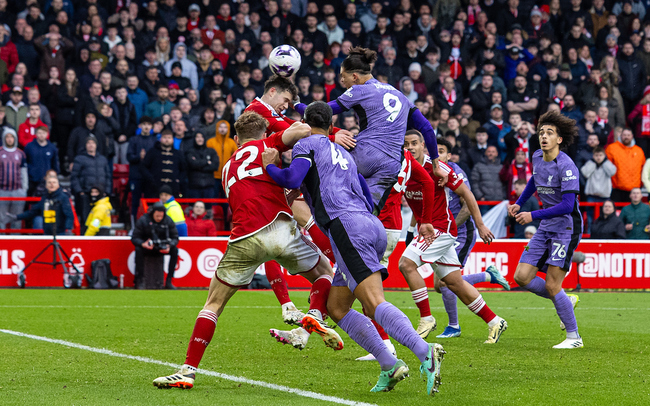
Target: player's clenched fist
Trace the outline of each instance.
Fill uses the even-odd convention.
[[[517,204],[512,204],[514,205],[509,205],[507,209],[508,211],[509,216],[514,217],[516,216],[520,209],[520,206]]]
[[[279,163],[279,151],[273,148],[266,148],[262,154],[262,158],[263,166],[265,169],[267,165],[271,164],[275,164]]]

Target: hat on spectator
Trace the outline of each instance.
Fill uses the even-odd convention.
[[[650,85],[648,86],[646,86],[643,93],[643,97],[646,97],[649,93],[650,95]]]
[[[416,71],[420,73],[422,72],[422,68],[420,63],[416,62],[414,62],[410,64],[408,70],[409,72],[414,71]]]
[[[502,110],[502,106],[499,104],[493,104],[490,109],[490,111],[495,110],[493,109],[497,109],[497,108]]]
[[[536,5],[532,10],[530,14],[532,16],[537,16],[542,17],[542,14],[540,10]]]
[[[547,4],[545,4],[540,7],[540,11],[547,14],[550,14],[550,6]]]
[[[619,38],[615,35],[613,34],[608,34],[606,38],[606,41],[609,41],[611,39],[615,41],[615,43],[618,39]]]
[[[171,80],[168,85],[168,89],[180,89],[180,88],[177,82]]]
[[[171,68],[172,70],[177,67],[181,69],[182,71],[182,64],[178,61],[176,61],[172,63]]]
[[[102,185],[98,184],[94,184],[91,188],[91,190],[94,189],[96,189],[99,193],[100,196],[104,196],[105,192],[104,188]]]
[[[200,12],[200,6],[197,4],[193,4],[189,6],[188,11],[189,12],[195,11]]]
[[[19,86],[14,86],[12,89],[12,93],[23,93],[23,89]]]
[[[524,231],[526,233],[530,233],[535,234],[537,230],[537,229],[534,225],[530,225],[526,227]]]
[[[89,44],[96,43],[100,43],[99,39],[97,38],[99,37],[93,36],[88,40]]]
[[[511,32],[515,30],[523,31],[523,29],[521,25],[517,23],[516,23],[512,25],[510,31]]]
[[[98,144],[97,139],[93,136],[88,136],[85,140],[84,145],[88,143],[90,141],[94,142],[96,145]]]
[[[159,190],[159,194],[161,194],[165,193],[170,195],[174,195],[173,194],[172,188],[168,185],[163,185]]]
[[[567,63],[562,63],[560,67],[560,71],[570,71],[571,69],[569,64]]]

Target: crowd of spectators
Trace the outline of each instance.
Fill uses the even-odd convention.
[[[230,128],[247,105],[262,94],[264,81],[271,75],[268,58],[275,45],[290,44],[300,50],[303,65],[295,77],[302,102],[334,99],[344,92],[337,79],[342,61],[353,47],[366,46],[380,54],[373,71],[376,78],[397,87],[424,113],[438,134],[453,143],[452,159],[469,175],[478,201],[515,199],[522,184],[531,177],[530,158],[539,145],[534,135],[537,116],[554,109],[577,121],[580,137],[567,151],[578,166],[583,202],[635,202],[637,188],[650,185],[650,105],[650,14],[645,1],[585,0],[163,0],[147,2],[132,0],[0,0],[0,122],[3,145],[0,157],[0,196],[34,196],[48,169],[70,177],[72,194],[82,226],[91,210],[91,188],[111,195],[113,164],[129,165],[129,199],[113,199],[115,208],[130,212],[133,225],[141,196],[156,197],[163,186],[170,187],[172,196],[204,198],[225,197],[220,181],[223,165],[236,149]],[[337,125],[355,132],[360,124],[351,112],[335,117]],[[22,209],[0,203],[0,227],[5,227],[7,213],[16,216]],[[626,229],[628,237],[649,238],[649,233]],[[189,217],[203,219],[200,207]]]

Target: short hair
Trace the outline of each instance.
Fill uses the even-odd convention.
[[[514,185],[525,186],[526,186],[528,182],[527,182],[525,178],[519,178],[521,179],[517,179],[514,183]]]
[[[424,137],[423,136],[419,131],[412,129],[406,131],[405,136],[414,135],[418,136],[419,140],[422,142],[424,141]]]
[[[252,111],[247,111],[242,114],[235,123],[235,130],[239,139],[261,139],[265,133],[268,126],[268,121],[259,114]]]
[[[164,129],[161,133],[161,137],[167,135],[171,135],[173,138],[174,136],[173,132],[169,129]]]
[[[274,75],[266,81],[264,87],[264,93],[269,92],[271,88],[275,88],[280,93],[285,91],[290,93],[294,100],[298,94],[298,90],[296,86],[290,79],[276,75]]]
[[[45,131],[47,133],[49,132],[48,128],[45,126],[40,126],[36,128],[37,133],[39,131]]]
[[[560,114],[560,113],[553,111],[549,111],[540,116],[537,128],[539,132],[544,125],[555,126],[558,136],[562,137],[562,142],[560,145],[561,149],[565,149],[572,144],[578,135],[578,129],[576,125],[576,121]]]
[[[487,135],[488,131],[485,128],[485,127],[480,126],[482,127],[476,128],[478,129],[474,132],[477,133],[486,133]]]
[[[452,146],[450,142],[445,139],[441,137],[439,137],[438,136],[437,141],[438,146],[442,146],[441,145],[446,147],[448,153],[450,153],[452,149]]]
[[[250,74],[251,70],[249,66],[243,65],[245,66],[242,66],[238,67],[238,74],[241,73],[246,73]]]
[[[602,147],[598,146],[593,149],[593,154],[600,153],[605,153],[605,151]]]
[[[332,114],[333,116],[332,108],[326,103],[322,101],[316,101],[309,104],[306,109],[304,113],[304,119],[305,123],[312,127],[327,130],[332,123]]]

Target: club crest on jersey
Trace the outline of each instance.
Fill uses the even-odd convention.
[[[552,181],[553,175],[549,175],[547,182],[547,185],[550,186]]]

